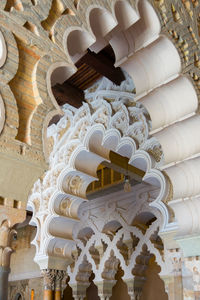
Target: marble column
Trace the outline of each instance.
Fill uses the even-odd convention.
[[[70,285],[72,289],[73,293],[73,298],[76,300],[83,300],[86,296],[86,291],[90,284],[89,282],[78,282],[75,284]]]
[[[57,270],[56,272],[55,279],[55,293],[54,300],[61,300],[62,292],[62,281],[65,276],[66,272],[61,270]]]
[[[8,276],[10,272],[10,257],[13,251],[11,247],[13,236],[17,233],[9,226],[9,222],[10,221],[6,220],[4,221],[3,221],[0,227],[0,299],[5,300],[7,300],[8,296]]]
[[[25,220],[26,216],[26,212],[25,207],[21,204],[20,208],[14,208],[13,206],[14,200],[6,198],[4,198],[4,204],[0,206],[0,212],[1,210],[0,219],[0,299],[7,300],[8,296],[8,276],[10,272],[10,259],[13,252],[12,245],[13,240],[17,238],[17,232],[13,228],[15,224],[21,223]]]
[[[7,299],[8,295],[8,276],[10,272],[10,268],[5,266],[0,266],[0,299],[5,300]]]
[[[43,282],[44,286],[43,300],[54,300],[54,289],[56,273],[56,270],[50,269],[46,269],[41,271],[41,275],[43,276],[44,284]]]
[[[96,287],[97,285],[98,291],[98,295],[101,300],[109,300],[112,295],[112,291],[113,287],[116,283],[116,280],[110,280],[104,279],[103,281],[99,282],[95,282]]]
[[[146,279],[143,277],[137,277],[137,276],[130,279],[125,280],[125,282],[127,286],[128,290],[128,294],[129,294],[131,300],[140,300],[142,293],[144,283]]]

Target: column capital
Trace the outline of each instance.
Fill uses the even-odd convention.
[[[8,289],[8,277],[10,270],[10,258],[13,251],[12,247],[12,243],[13,239],[17,236],[17,233],[13,226],[18,223],[22,223],[25,219],[26,215],[26,213],[25,209],[19,208],[21,209],[15,208],[14,207],[14,200],[6,198],[3,199],[3,205],[0,205],[0,299],[7,299]]]
[[[143,286],[146,279],[147,278],[141,277],[141,279],[138,275],[138,277],[134,277],[131,279],[124,280],[126,284],[128,289],[128,293],[130,297],[131,300],[135,300],[140,299],[142,292]]]
[[[44,282],[44,289],[47,290],[54,290],[54,287],[56,275],[56,270],[52,269],[43,269],[45,270],[41,270],[41,275],[43,276]]]
[[[86,291],[90,284],[89,280],[88,282],[78,282],[75,284],[70,285],[72,289],[73,293],[73,295],[74,299],[79,300],[83,300],[86,296]]]
[[[10,265],[10,257],[13,251],[11,246],[12,244],[13,239],[17,234],[17,233],[13,228],[17,223],[21,223],[25,220],[26,216],[26,212],[25,208],[14,208],[14,200],[6,198],[5,197],[3,201],[4,205],[0,205],[0,266],[5,267],[9,267]]]
[[[98,282],[94,282],[98,289],[98,294],[101,300],[109,300],[109,299],[112,295],[112,289],[116,282],[116,280],[105,280]]]
[[[9,207],[4,207],[4,205],[2,210],[0,206],[1,215],[0,213],[0,266],[5,267],[10,267],[10,257],[13,251],[12,247],[12,243],[13,239],[17,236],[17,232],[16,231],[13,227],[16,223],[20,223],[24,221],[26,213],[25,210],[21,215],[21,211],[18,217],[16,215],[14,220],[12,216],[10,219],[9,211]],[[17,214],[17,209],[15,209],[15,214]]]
[[[55,289],[61,290],[61,287],[62,281],[66,275],[66,272],[62,270],[56,270],[55,273]]]

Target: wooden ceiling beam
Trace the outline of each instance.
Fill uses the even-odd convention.
[[[120,83],[125,80],[125,77],[122,71],[119,67],[115,68],[113,64],[113,61],[106,55],[102,53],[97,54],[93,52],[88,49],[88,52],[76,63],[76,67],[79,68],[83,64],[85,64],[91,66],[95,71],[103,76],[107,77],[110,80],[117,85],[118,85],[122,84]]]
[[[52,87],[52,91],[57,102],[60,106],[61,106],[67,103],[77,108],[81,107],[84,100],[84,92],[81,90],[72,85],[66,81],[62,84],[56,84],[56,85]]]
[[[143,177],[144,177],[145,173],[144,171],[137,168],[129,164],[129,158],[125,157],[122,156],[115,152],[111,151],[110,152],[110,156],[109,154],[110,162],[107,162],[105,161],[101,163],[103,165],[114,170],[115,171],[125,175],[129,175],[131,179],[133,179],[138,182],[141,182]]]

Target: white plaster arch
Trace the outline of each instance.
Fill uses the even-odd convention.
[[[0,133],[2,132],[5,122],[5,108],[3,100],[0,94]]]
[[[3,35],[1,31],[0,32],[0,69],[5,64],[7,56],[7,49],[5,40]],[[5,122],[5,109],[4,102],[0,94],[0,133],[2,132]]]
[[[65,31],[63,38],[63,45],[65,50],[69,57],[74,63],[80,59],[88,48],[95,42],[95,37],[90,33],[86,30],[83,30],[83,28],[76,26]]]
[[[168,210],[162,201],[167,198],[168,188],[165,178],[159,168],[165,169],[171,181],[171,185],[175,188],[171,197],[176,198],[181,189],[181,173],[175,171],[177,167],[174,163],[180,163],[178,168],[182,168],[182,160],[186,160],[193,155],[198,155],[200,149],[198,136],[199,118],[196,114],[197,104],[197,97],[194,89],[188,79],[181,75],[181,61],[177,49],[168,38],[160,34],[160,24],[155,12],[149,2],[142,0],[139,2],[140,20],[132,25],[123,32],[113,32],[107,35],[108,41],[114,49],[116,57],[116,66],[120,66],[130,74],[136,86],[136,95],[137,103],[133,103],[133,94],[129,94],[129,101],[122,92],[121,97],[112,91],[112,84],[102,92],[98,90],[93,95],[89,95],[88,104],[86,104],[78,111],[68,106],[65,109],[65,118],[59,122],[58,126],[51,129],[53,133],[49,135],[54,141],[54,145],[50,158],[50,169],[45,176],[47,180],[42,183],[41,202],[48,202],[47,209],[49,209],[49,203],[55,203],[55,198],[51,197],[53,189],[68,196],[69,208],[66,209],[66,218],[71,218],[74,226],[74,216],[79,219],[79,208],[84,200],[87,186],[95,178],[94,174],[98,163],[102,160],[109,159],[109,150],[119,151],[123,139],[127,136],[135,142],[131,144],[129,140],[123,141],[125,149],[129,148],[128,152],[131,158],[135,155],[133,162],[148,171],[143,179],[150,183],[160,183],[161,191],[149,206],[159,209],[165,221],[162,229],[168,230],[174,224],[169,224]],[[56,257],[63,250],[65,261],[75,246],[73,232],[71,227],[71,238],[63,243],[59,240],[60,233],[51,231],[51,236],[46,244],[51,243],[51,257],[54,252]],[[75,62],[86,49],[96,43],[96,39],[87,31],[87,39],[83,41],[80,36],[80,45],[76,48],[74,43],[71,54],[76,55]],[[194,165],[194,170],[190,172],[184,167],[185,177],[184,197],[190,197],[189,183],[197,183],[194,179],[196,173]],[[159,102],[164,93],[167,98],[172,96],[176,102],[174,115],[172,106],[168,112],[163,102]],[[88,173],[88,166],[78,161],[87,152],[87,161],[91,158],[96,162],[92,164],[92,170]],[[77,27],[71,28],[64,35],[64,46],[67,54],[66,41],[69,33],[84,29]],[[109,97],[114,95],[114,101],[109,103],[103,99],[104,95]],[[75,190],[68,187],[74,181],[81,187]],[[140,105],[140,100],[149,113],[149,119],[147,119],[143,109]],[[157,121],[156,102],[160,104],[160,117]],[[180,109],[180,98],[185,90],[184,103]],[[76,205],[72,215],[69,209],[76,199]],[[179,142],[178,146],[170,137],[174,135]],[[152,129],[158,131],[150,138],[149,134]],[[188,123],[190,128],[186,133],[187,137],[183,136]],[[192,138],[188,136],[193,129],[195,134]],[[65,133],[60,134],[60,128],[67,129]],[[49,217],[50,222],[54,220],[54,213],[52,208],[52,218]],[[62,184],[63,180],[68,180],[68,186]],[[173,153],[168,145],[173,142]],[[166,168],[168,163],[173,164],[170,169]],[[43,253],[43,257],[48,256],[46,250]],[[169,91],[173,88],[173,92],[169,96]],[[62,156],[66,149],[66,158]],[[190,173],[192,174],[191,179],[187,180]],[[184,84],[183,92],[179,91]],[[61,214],[58,208],[56,214]],[[169,106],[170,100],[166,99]],[[134,117],[139,117],[135,122]],[[70,126],[65,126],[68,121]],[[187,138],[191,142],[187,144]],[[69,143],[73,140],[73,146]],[[68,141],[69,145],[63,145]],[[53,186],[49,190],[48,185]],[[61,152],[59,146],[63,147]]]
[[[118,1],[113,1],[113,11],[118,22],[120,27],[124,30],[128,29],[130,27],[134,24],[139,20],[139,15],[136,11],[128,2],[121,0],[116,0]]]
[[[3,66],[6,60],[7,56],[7,49],[5,40],[3,35],[1,31],[0,32],[0,69]]]
[[[49,68],[46,74],[46,80],[47,90],[50,97],[57,111],[57,114],[60,113],[62,114],[62,111],[55,98],[52,91],[52,86],[53,86],[58,83],[61,84],[65,81],[75,73],[77,69],[74,65],[67,64],[67,63],[62,61],[58,61],[58,62],[53,63]]]
[[[137,52],[131,57],[122,64],[122,68],[124,68],[129,74],[131,76],[136,87],[136,96],[138,100],[144,95],[148,93],[154,89],[168,82],[177,77],[181,70],[181,61],[178,52],[175,47],[170,40],[163,36],[161,36],[146,47]]]
[[[153,8],[148,1],[140,0],[138,3],[138,20],[139,21],[135,22],[136,17],[134,12],[132,19],[133,24],[129,21],[130,26],[124,31],[121,31],[113,34],[112,38],[110,39],[110,43],[115,53],[116,61],[115,65],[118,66],[123,62],[130,56],[139,50],[147,46],[157,39],[159,36],[161,28],[159,20]],[[129,14],[128,16],[128,21],[129,19]]]
[[[143,47],[144,47],[151,43],[158,38],[159,34],[160,34],[161,28],[160,22],[156,13],[154,9],[148,1],[143,0],[139,0],[138,3],[138,10],[140,15],[140,19],[135,25],[132,32],[131,33],[135,38],[135,51],[137,51]]]
[[[154,220],[150,226],[144,232],[135,225],[128,225],[124,221],[123,216],[117,215],[115,209],[108,219],[107,219],[102,215],[105,214],[104,210],[101,211],[102,207],[106,205],[106,211],[114,201],[105,197],[104,196],[103,203],[97,199],[93,200],[96,202],[101,203],[99,210],[94,211],[94,215],[97,217],[96,222],[97,227],[94,229],[92,234],[86,239],[84,241],[77,239],[77,246],[80,250],[80,254],[78,255],[74,253],[76,258],[73,268],[68,267],[67,271],[70,277],[69,285],[76,284],[77,276],[79,272],[79,268],[85,257],[91,266],[91,270],[89,270],[95,274],[95,282],[99,282],[105,279],[109,280],[114,279],[116,272],[112,264],[110,268],[106,268],[107,263],[111,256],[115,257],[124,272],[123,280],[129,280],[133,278],[133,270],[137,264],[136,260],[141,253],[144,245],[146,245],[149,252],[153,254],[157,263],[161,267],[161,271],[160,275],[163,276],[169,273],[172,268],[170,261],[164,262],[162,255],[156,248],[153,243],[151,238],[156,233],[157,236],[160,220],[160,214],[153,209],[148,210],[146,206],[138,210],[138,204],[131,210],[132,218],[136,219],[142,214],[146,213],[146,209],[152,216],[156,216],[157,220]],[[129,256],[128,261],[120,250],[120,245],[124,244],[127,248],[132,242],[134,245]],[[92,222],[93,222],[91,217],[87,218],[87,220],[81,220],[82,224],[86,224],[91,227]],[[103,221],[99,226],[98,219],[104,218],[104,223]],[[85,207],[85,212],[91,209],[89,204],[88,208]],[[121,202],[123,208],[124,201]],[[99,262],[96,261],[98,255]],[[136,194],[139,196],[137,189]],[[105,269],[107,270],[105,274]]]
[[[141,98],[140,97],[140,102],[145,106],[150,115],[152,122],[152,131],[158,130],[186,117],[194,114],[197,109],[198,105],[198,99],[193,85],[187,77],[183,76],[180,76],[175,79],[164,85],[159,88],[155,89],[147,95]]]
[[[163,215],[162,227],[163,229],[167,226],[169,218],[167,209],[163,203],[161,203],[162,199],[167,196],[167,185],[163,175],[158,171],[151,170],[156,166],[154,161],[146,151],[138,149],[139,143],[136,148],[137,135],[137,131],[142,125],[143,131],[140,132],[141,144],[145,145],[145,141],[148,140],[148,133],[150,124],[146,112],[139,103],[128,102],[125,104],[124,99],[127,99],[128,92],[119,98],[119,91],[112,94],[117,98],[115,102],[109,104],[105,100],[94,97],[88,104],[85,104],[79,109],[72,108],[69,112],[70,106],[66,104],[65,115],[57,124],[50,127],[48,136],[59,136],[59,132],[62,132],[60,139],[53,138],[55,142],[50,158],[50,167],[43,179],[43,183],[37,182],[34,188],[36,195],[40,185],[40,201],[44,203],[35,214],[44,215],[48,214],[42,226],[46,228],[43,232],[43,240],[44,246],[40,245],[40,251],[36,256],[38,255],[38,263],[42,266],[48,263],[49,255],[59,257],[65,260],[65,266],[69,257],[65,256],[75,249],[75,243],[73,240],[77,237],[78,221],[82,204],[86,199],[86,190],[91,181],[97,180],[96,175],[97,166],[103,161],[109,161],[109,154],[110,150],[122,153],[128,154],[130,158],[130,164],[134,164],[135,159],[144,160],[148,162],[145,175],[143,181],[152,184],[159,182],[159,187],[161,191],[158,196],[155,206],[160,210]],[[129,126],[133,129],[132,117],[136,110],[139,113],[138,118],[134,123],[136,133],[134,142],[134,130],[129,131]],[[34,198],[32,195],[29,200],[34,206]],[[41,252],[42,251],[44,260],[41,261]],[[67,132],[63,132],[64,128]]]
[[[87,10],[86,15],[88,19],[88,21],[93,33],[96,37],[97,39],[103,37],[105,37],[110,31],[114,29],[117,24],[117,23],[115,19],[110,12],[109,12],[104,8],[90,5]]]

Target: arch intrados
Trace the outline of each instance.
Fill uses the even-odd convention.
[[[157,219],[155,215],[152,212],[146,211],[143,212],[137,215],[136,216],[133,220],[131,224],[133,226],[137,226],[137,224],[143,224],[148,226],[148,225],[152,224],[153,220],[156,220]]]
[[[82,172],[87,172],[85,173],[92,175],[90,176],[96,177],[96,171],[98,167],[104,159],[94,153],[89,152],[86,150],[81,150],[76,157],[75,166],[74,166],[76,170],[78,170]]]
[[[122,229],[122,226],[120,222],[116,220],[112,220],[105,224],[102,230],[102,233],[106,233],[106,234],[110,232],[116,233],[121,227]]]
[[[129,164],[145,172],[149,171],[151,167],[152,163],[151,159],[149,155],[146,155],[146,153],[140,150],[133,154],[133,155],[130,159]]]
[[[151,34],[151,39],[148,43],[153,41],[156,37],[158,37],[161,31],[161,27],[159,19],[154,9],[150,3],[148,1],[144,0],[139,0],[138,3],[138,9],[140,16],[140,18],[136,24],[137,31],[141,25],[142,27],[142,34],[144,34],[146,30],[146,32]]]
[[[47,90],[52,101],[57,110],[57,112],[55,113],[61,112],[62,115],[63,113],[55,98],[52,90],[52,86],[56,85],[57,83],[61,84],[74,74],[76,71],[76,67],[73,65],[68,64],[64,62],[60,61],[61,62],[57,62],[51,65],[47,72],[46,78]],[[48,119],[49,121],[49,116]]]
[[[109,159],[109,154],[110,150],[105,147],[104,148],[103,141],[105,133],[105,130],[103,126],[100,126],[102,127],[98,129],[93,131],[93,129],[91,135],[88,136],[87,141],[85,138],[85,144],[88,150],[92,152],[97,154],[98,155],[102,156],[103,153],[103,157]]]
[[[0,69],[3,66],[6,61],[7,53],[7,49],[5,40],[3,35],[1,31],[0,32]]]
[[[139,15],[127,1],[119,0],[117,1],[115,1],[113,9],[115,16],[121,28],[122,28],[125,30],[127,29],[134,24],[139,20]]]
[[[92,30],[92,31],[97,38],[106,36],[107,34],[117,26],[117,23],[115,19],[111,13],[106,9],[101,7],[90,6],[88,9],[87,14],[89,17],[89,23]]]
[[[134,140],[129,137],[122,137],[120,142],[116,148],[115,152],[122,156],[126,157],[130,159],[135,152],[136,150],[136,144]]]
[[[103,147],[104,147],[110,150],[115,151],[116,148],[120,141],[121,137],[121,136],[120,132],[116,129],[112,130],[112,129],[107,132],[107,133],[104,137],[102,143]]]
[[[89,32],[80,28],[75,28],[75,29],[70,31],[67,35],[66,40],[67,51],[73,62],[76,62],[95,41],[95,40]]]
[[[82,240],[85,239],[89,240],[94,233],[94,232],[91,227],[86,227],[82,229],[78,232],[77,236],[77,240],[78,239]]]

